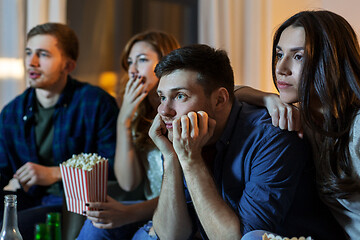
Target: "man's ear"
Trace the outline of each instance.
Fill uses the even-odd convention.
[[[222,87],[218,88],[220,89],[215,90],[215,96],[214,94],[215,100],[215,108],[218,110],[222,109],[222,108],[228,104],[230,100],[229,99],[229,94],[226,88]]]
[[[69,73],[73,71],[75,69],[76,65],[76,61],[71,59],[68,59],[66,63],[65,70]]]

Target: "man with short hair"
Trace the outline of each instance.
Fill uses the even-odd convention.
[[[116,121],[118,109],[115,99],[100,88],[75,80],[69,75],[75,68],[79,50],[78,40],[73,30],[64,24],[54,23],[46,23],[35,27],[28,32],[25,54],[26,79],[30,87],[4,107],[0,116],[0,157],[1,191],[4,195],[3,188],[12,177],[18,179],[22,189],[17,191],[19,210],[39,205],[50,205],[56,203],[61,203],[63,196],[59,164],[68,159],[74,154],[87,153],[96,153],[108,159],[112,168],[115,151],[116,133]]]
[[[311,236],[317,239],[343,239],[342,231],[328,210],[317,197],[308,145],[293,132],[284,131],[272,125],[271,119],[266,110],[234,101],[233,89],[234,83],[232,69],[226,52],[203,45],[194,45],[175,50],[163,58],[158,64],[155,70],[157,76],[160,80],[157,91],[161,100],[157,115],[149,132],[152,139],[163,154],[164,177],[158,205],[153,218],[153,228],[151,222],[137,232],[133,239],[189,239],[197,233],[204,239],[239,239],[248,232],[259,229],[275,232],[287,236]]]

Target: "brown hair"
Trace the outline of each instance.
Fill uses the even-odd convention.
[[[44,24],[38,25],[34,27],[28,32],[27,37],[27,41],[31,38],[37,35],[44,35],[46,34],[54,36],[57,40],[58,41],[59,49],[61,49],[66,56],[75,61],[77,60],[79,53],[79,44],[78,39],[74,31],[66,25],[65,24],[55,23],[46,23]]]
[[[153,48],[153,49],[158,55],[159,60],[164,56],[176,49],[180,47],[179,43],[173,35],[160,31],[147,31],[136,34],[132,37],[127,43],[125,47],[121,56],[121,65],[124,72],[123,76],[120,81],[118,88],[117,99],[120,107],[125,90],[125,86],[129,79],[127,72],[129,67],[128,62],[128,58],[131,50],[133,46],[136,42],[143,41],[149,43]],[[149,101],[147,97],[139,106],[132,122],[131,128],[134,142],[137,148],[143,148],[147,146],[151,141],[148,135],[148,131],[151,125],[153,118],[152,114],[154,110]]]

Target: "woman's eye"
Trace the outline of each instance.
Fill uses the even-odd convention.
[[[142,62],[147,62],[149,60],[145,58],[141,58],[137,60],[139,61],[137,62],[144,63]]]
[[[27,50],[26,52],[25,50],[25,55],[28,56],[32,55],[31,54],[31,51]]]
[[[283,56],[284,55],[280,52],[277,52],[276,55],[276,59],[281,59]]]
[[[295,60],[297,60],[301,61],[303,58],[304,57],[300,54],[296,54],[294,57]]]

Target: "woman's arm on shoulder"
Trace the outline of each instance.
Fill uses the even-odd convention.
[[[282,129],[286,129],[290,131],[298,131],[302,137],[302,128],[299,109],[296,106],[282,102],[279,95],[273,93],[265,92],[252,88],[248,86],[235,86],[235,96],[237,100],[245,102],[254,105],[264,107],[268,110],[270,116],[271,116],[273,125]]]

